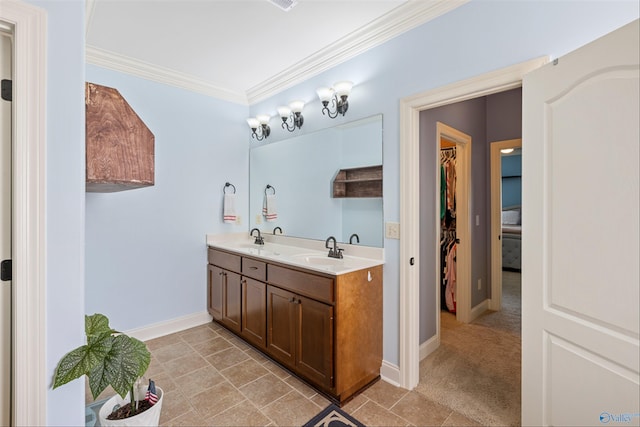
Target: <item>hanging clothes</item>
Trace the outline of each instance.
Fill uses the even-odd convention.
[[[456,187],[456,147],[441,150],[440,154],[441,176],[440,201],[441,235],[441,240],[440,244],[441,252],[441,307],[451,312],[456,313],[456,290],[457,286],[456,277],[456,203],[455,197]]]

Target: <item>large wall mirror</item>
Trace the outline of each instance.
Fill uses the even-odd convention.
[[[324,240],[333,235],[340,242],[348,242],[352,234],[357,234],[361,245],[383,247],[383,201],[381,195],[374,197],[334,197],[333,182],[340,170],[382,165],[382,114],[371,117],[253,148],[250,153],[250,228],[258,228],[264,233],[271,233],[275,227],[280,227],[287,236]],[[267,222],[263,212],[266,193],[272,195],[277,219]]]

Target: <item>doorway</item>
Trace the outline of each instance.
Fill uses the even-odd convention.
[[[521,198],[521,173],[510,172],[505,177],[502,166],[504,155],[517,156],[520,152],[520,171],[521,169],[521,161],[522,139],[513,139],[490,143],[491,217],[491,297],[489,301],[489,310],[500,311],[502,307],[502,282],[503,268],[520,269],[521,245],[521,203],[517,203]],[[505,198],[504,194],[503,181],[508,185],[517,186],[517,194]],[[503,249],[505,245],[514,252],[503,265]],[[503,234],[503,224],[507,229]]]
[[[542,57],[437,89],[405,98],[400,102],[400,201],[401,205],[400,218],[402,224],[400,246],[400,334],[399,383],[403,388],[414,389],[419,380],[420,340],[420,262],[416,263],[416,259],[420,260],[420,242],[414,237],[420,234],[420,161],[419,157],[420,137],[420,112],[431,108],[520,87],[525,74],[547,63],[547,57]]]
[[[2,98],[0,102],[0,193],[3,197],[0,201],[0,260],[3,264],[3,270],[7,268],[7,264],[12,257],[11,252],[12,241],[11,237],[12,187],[12,162],[11,157],[12,135],[12,116],[11,97],[7,94],[12,76],[12,32],[0,26],[0,78],[2,82]],[[12,317],[12,284],[10,276],[4,273],[0,281],[0,421],[0,425],[10,425],[11,421],[12,349],[11,325]]]

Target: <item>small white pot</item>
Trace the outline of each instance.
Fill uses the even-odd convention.
[[[128,394],[124,400],[118,394],[112,397],[104,403],[99,412],[99,420],[101,426],[111,426],[115,427],[128,426],[158,426],[160,417],[162,403],[163,401],[163,391],[160,387],[156,387],[156,391],[158,396],[158,402],[152,407],[145,411],[132,417],[120,420],[109,420],[106,418],[112,411],[114,406],[117,404],[123,405],[129,402]]]

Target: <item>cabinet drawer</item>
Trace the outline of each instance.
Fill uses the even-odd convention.
[[[241,256],[232,254],[226,252],[213,249],[208,249],[208,262],[231,271],[241,272]]]
[[[269,264],[268,267],[268,281],[296,293],[312,298],[330,303],[334,303],[334,280],[329,278]]]
[[[266,280],[266,263],[256,260],[249,258],[242,257],[242,274],[249,277],[259,280],[264,281]]]

